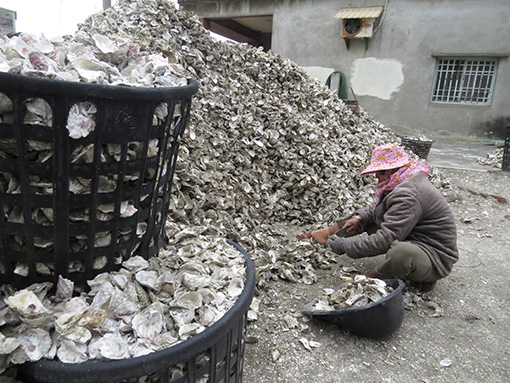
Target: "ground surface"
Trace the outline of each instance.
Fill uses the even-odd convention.
[[[300,313],[302,307],[320,294],[323,288],[335,287],[339,274],[353,268],[360,273],[368,270],[378,261],[378,257],[356,261],[344,256],[338,257],[338,264],[330,270],[319,271],[319,282],[313,285],[296,284],[283,281],[273,283],[268,294],[262,297],[259,320],[249,324],[247,329],[248,341],[246,348],[243,383],[306,382],[327,383],[350,382],[420,382],[425,383],[460,382],[507,382],[510,375],[510,173],[488,167],[481,171],[447,168],[440,169],[451,181],[452,189],[446,193],[451,204],[458,227],[458,243],[460,258],[449,277],[438,282],[437,287],[431,293],[417,294],[407,287],[404,296],[406,308],[402,326],[387,339],[375,340],[352,335],[327,322],[315,320],[310,321]],[[509,202],[503,203],[485,193],[503,196]]]

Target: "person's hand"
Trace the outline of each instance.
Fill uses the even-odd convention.
[[[332,236],[329,240],[329,245],[333,252],[340,255],[345,253],[345,241],[341,238],[336,236]]]
[[[319,243],[323,244],[327,244],[328,238],[330,235],[329,227],[324,229],[317,230],[310,232],[306,232],[298,233],[297,236],[298,238],[305,239],[309,238],[313,239]]]
[[[346,228],[346,232],[350,232],[354,230],[359,226],[361,222],[361,217],[358,215],[356,215],[351,218],[347,220],[343,226],[343,228]]]

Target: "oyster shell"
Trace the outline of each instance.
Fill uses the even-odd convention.
[[[72,297],[74,288],[74,282],[65,278],[61,276],[59,276],[57,286],[56,297],[64,299]]]
[[[9,354],[10,354],[16,350],[21,344],[21,342],[19,338],[13,337],[7,337],[1,333],[0,334],[0,354],[4,355]]]
[[[62,339],[58,348],[56,354],[59,360],[65,363],[82,363],[88,360],[87,349],[87,345],[83,344],[76,343],[71,340],[66,339]]]
[[[157,272],[153,270],[150,271],[146,270],[141,270],[136,273],[135,276],[136,281],[141,285],[145,287],[147,287],[153,290],[158,291],[160,288],[160,282],[159,277]]]
[[[32,291],[26,290],[22,290],[4,300],[10,308],[18,313],[21,320],[28,324],[39,325],[45,321],[45,318],[50,312],[42,303],[38,297]]]
[[[24,123],[28,124],[32,124],[45,126],[50,127],[52,126],[53,117],[53,113],[51,108],[48,103],[44,100],[40,98],[30,98],[25,101],[27,111],[24,119]]]
[[[122,338],[120,334],[116,333],[108,333],[101,338],[97,341],[95,347],[97,347],[101,356],[106,359],[111,359],[115,360],[129,358],[130,356],[129,350],[129,346],[126,340]]]
[[[161,304],[157,303],[153,303],[148,307],[138,314],[134,316],[132,323],[133,330],[138,337],[153,340],[156,335],[160,333],[163,329],[164,324],[163,315],[163,310]]]
[[[203,302],[202,295],[196,292],[190,291],[192,292],[187,292],[183,294],[179,295],[170,303],[171,307],[175,307],[187,309],[194,310],[202,306]]]
[[[86,137],[94,130],[95,126],[95,113],[98,111],[95,105],[89,102],[81,102],[73,105],[70,110],[68,115],[68,119],[66,127],[69,132],[69,136],[74,139]]]
[[[191,290],[195,290],[211,285],[211,276],[204,274],[198,274],[186,272],[183,272],[181,281],[182,285],[186,287]]]
[[[183,325],[179,329],[179,336],[184,340],[188,339],[188,338],[201,332],[205,329],[205,327],[198,323],[191,323]]]
[[[29,361],[38,361],[43,357],[49,352],[51,348],[52,342],[50,335],[48,331],[38,328],[30,328],[20,334],[17,338],[20,343],[20,348],[27,356]]]
[[[240,296],[244,288],[244,283],[243,279],[239,278],[235,278],[231,280],[227,289],[229,297],[235,297],[233,298]]]

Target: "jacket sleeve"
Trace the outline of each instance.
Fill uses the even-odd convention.
[[[384,203],[386,208],[380,228],[374,233],[370,235],[349,239],[345,241],[345,251],[348,256],[352,258],[359,258],[379,255],[388,251],[393,241],[397,240],[402,241],[406,239],[422,216],[422,208],[418,198],[412,193],[406,193],[405,195],[394,190],[393,192],[389,193],[381,203]],[[365,214],[359,214],[365,219]]]
[[[355,215],[356,214],[357,214],[361,216],[363,224],[369,226],[367,225],[371,225],[374,223],[373,214],[373,208],[371,207],[367,207],[356,211]]]

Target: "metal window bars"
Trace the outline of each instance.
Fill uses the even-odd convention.
[[[498,66],[498,60],[493,58],[489,59],[463,58],[437,58],[433,92],[432,91],[431,102],[440,103],[455,103],[485,105],[490,105],[494,87],[496,74]]]

